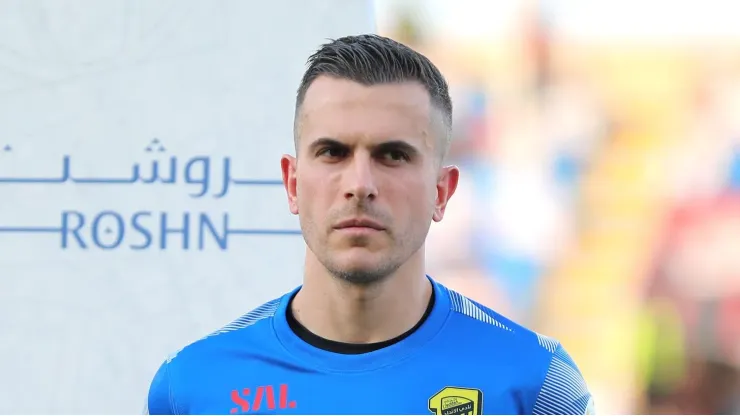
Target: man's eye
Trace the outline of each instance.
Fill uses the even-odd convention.
[[[395,162],[409,161],[410,159],[407,153],[397,150],[390,150],[385,152],[384,152],[383,156],[386,161]]]
[[[318,152],[318,156],[324,156],[332,158],[340,158],[346,156],[347,152],[347,150],[342,148],[336,147],[329,147],[323,149]]]

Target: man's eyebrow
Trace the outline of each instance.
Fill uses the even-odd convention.
[[[405,152],[410,155],[416,155],[420,153],[418,149],[413,145],[403,140],[392,140],[383,142],[373,146],[374,150],[400,150]]]
[[[412,156],[418,155],[420,152],[418,148],[410,143],[403,140],[394,139],[392,140],[386,141],[372,145],[371,148],[373,152],[393,150],[400,150]],[[346,144],[337,139],[326,137],[321,137],[310,143],[308,150],[313,153],[319,148],[326,147],[340,147],[345,148],[350,147]]]
[[[308,147],[309,151],[314,152],[317,148],[324,147],[345,147],[347,146],[339,141],[339,140],[327,137],[321,137],[312,142]]]

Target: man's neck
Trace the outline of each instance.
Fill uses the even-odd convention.
[[[381,342],[398,336],[414,327],[423,316],[430,300],[433,289],[424,272],[423,250],[415,255],[392,275],[375,284],[365,286],[352,284],[331,275],[310,252],[307,258],[303,286],[292,303],[293,313],[297,320],[311,332],[325,339],[348,343],[366,343]]]

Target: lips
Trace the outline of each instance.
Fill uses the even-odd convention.
[[[381,231],[385,229],[381,224],[370,219],[360,218],[356,218],[345,220],[340,222],[334,226],[335,229],[358,228],[368,228],[377,230]]]

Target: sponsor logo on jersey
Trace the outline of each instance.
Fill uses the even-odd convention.
[[[437,415],[483,415],[482,410],[483,396],[482,391],[478,389],[457,387],[445,387],[429,399],[428,406],[430,413]]]
[[[230,409],[230,414],[240,414],[270,411],[274,411],[277,409],[294,409],[298,406],[295,400],[289,400],[287,384],[280,384],[279,386],[269,385],[252,388],[236,389],[231,391],[231,401],[236,406]]]

